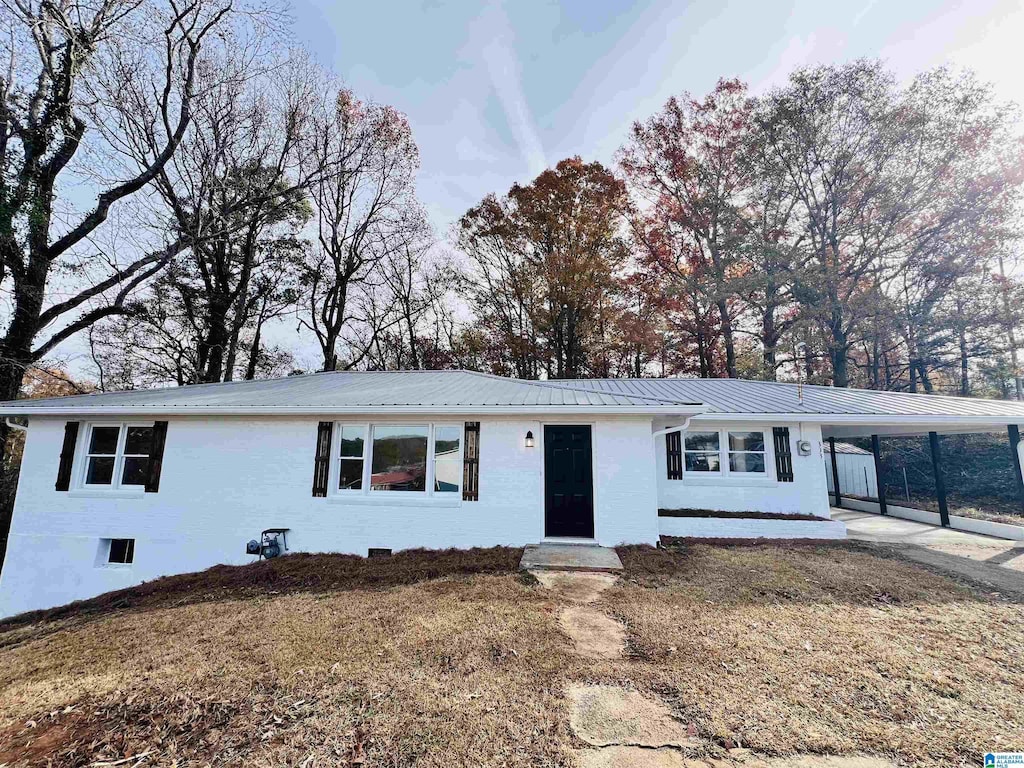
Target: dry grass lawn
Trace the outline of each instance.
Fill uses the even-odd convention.
[[[580,659],[558,625],[558,595],[514,572],[517,550],[485,550],[475,555],[410,553],[379,561],[310,558],[299,565],[317,578],[282,577],[286,563],[213,573],[217,588],[203,590],[201,577],[191,577],[192,598],[172,583],[98,603],[0,626],[0,766],[85,766],[135,757],[120,766],[410,766],[571,766],[573,749],[585,746],[570,733],[564,686],[574,682],[620,684],[659,696],[702,737],[724,746],[741,745],[769,754],[866,752],[924,766],[976,765],[981,751],[1024,745],[1024,607],[970,591],[945,578],[853,545],[788,547],[768,544],[750,547],[686,545],[672,551],[620,548],[627,576],[593,604],[627,626],[626,659]]]

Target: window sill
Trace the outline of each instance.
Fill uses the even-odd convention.
[[[83,488],[68,490],[67,495],[74,498],[97,498],[120,499],[142,499],[145,495],[145,491],[141,489],[137,490],[110,490]]]
[[[728,476],[719,476],[697,477],[683,475],[683,480],[670,480],[669,482],[695,486],[726,486],[749,487],[775,487],[779,482],[769,477],[738,477],[734,475]]]
[[[326,497],[327,503],[348,506],[382,506],[437,507],[452,508],[462,506],[461,494],[456,494],[459,498],[451,499],[422,496],[418,496],[410,498],[401,498],[396,491],[395,497],[374,495],[370,496],[364,495],[351,495],[337,494]]]
[[[129,563],[101,563],[95,568],[106,570],[131,570],[133,564]]]

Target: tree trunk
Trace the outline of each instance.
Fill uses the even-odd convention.
[[[262,323],[259,323],[255,330],[252,342],[250,346],[249,357],[245,374],[245,380],[254,380],[260,351],[261,337],[261,331]]]
[[[964,397],[969,397],[971,393],[970,389],[969,370],[969,363],[967,341],[964,329],[961,327],[958,333],[959,349],[960,367],[960,395]]]
[[[1009,298],[1003,257],[999,255],[998,262],[1001,279],[1001,296],[1003,305],[1005,328],[1008,342],[1017,400],[1024,400],[1024,380],[1021,375],[1018,362],[1018,354],[1014,320]]]
[[[767,381],[777,381],[777,349],[779,338],[779,334],[776,327],[775,316],[776,307],[773,303],[767,302],[762,317],[762,330],[761,337],[763,346],[762,361],[764,371],[763,376]]]
[[[702,332],[698,332],[696,337],[698,349],[699,373],[701,378],[707,378],[710,374],[710,367],[707,354],[706,342]]]
[[[731,318],[726,298],[721,298],[717,303],[722,325],[722,333],[726,356],[726,371],[729,378],[737,378],[736,360],[735,347],[731,322]]]
[[[205,383],[216,383],[222,380],[226,350],[229,342],[229,332],[227,326],[227,318],[229,302],[224,301],[220,296],[211,302],[209,314],[209,326],[206,338],[201,344],[205,349],[206,364],[201,373],[201,380]]]
[[[829,353],[833,370],[833,386],[844,388],[848,386],[847,336],[844,331],[833,329],[832,334],[833,338],[829,349]]]

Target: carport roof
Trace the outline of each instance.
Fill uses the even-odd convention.
[[[1024,402],[891,392],[737,379],[666,378],[662,379],[594,379],[546,382],[553,386],[566,386],[600,392],[702,403],[708,414],[739,415],[828,415],[979,417],[1002,419],[1024,418]]]

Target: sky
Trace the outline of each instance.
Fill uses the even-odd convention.
[[[495,0],[491,2],[423,0],[291,0],[295,39],[335,73],[362,99],[390,104],[408,115],[422,158],[416,187],[442,242],[457,219],[489,193],[504,194],[515,183],[527,183],[543,170],[572,155],[611,164],[633,121],[649,118],[672,96],[686,92],[702,97],[721,78],[739,77],[757,94],[781,84],[796,67],[868,57],[884,59],[902,80],[935,66],[968,67],[993,85],[999,98],[1024,105],[1024,0],[847,0],[841,3],[818,0],[675,0]],[[293,317],[267,328],[268,341],[294,351],[298,366],[314,370],[321,362],[314,338],[298,331]],[[58,356],[75,372],[94,376],[84,334],[61,346]]]
[[[408,115],[421,152],[418,194],[441,234],[488,193],[503,193],[570,155],[611,164],[633,121],[648,118],[673,94],[705,95],[720,78],[739,77],[757,94],[784,82],[789,72],[801,66],[871,57],[885,59],[901,79],[943,64],[970,68],[994,86],[1000,98],[1024,104],[1024,0],[863,0],[843,3],[806,0],[695,1],[527,0],[485,2],[426,0],[299,0],[293,3],[296,36],[321,62],[336,71],[361,98],[392,105]]]

